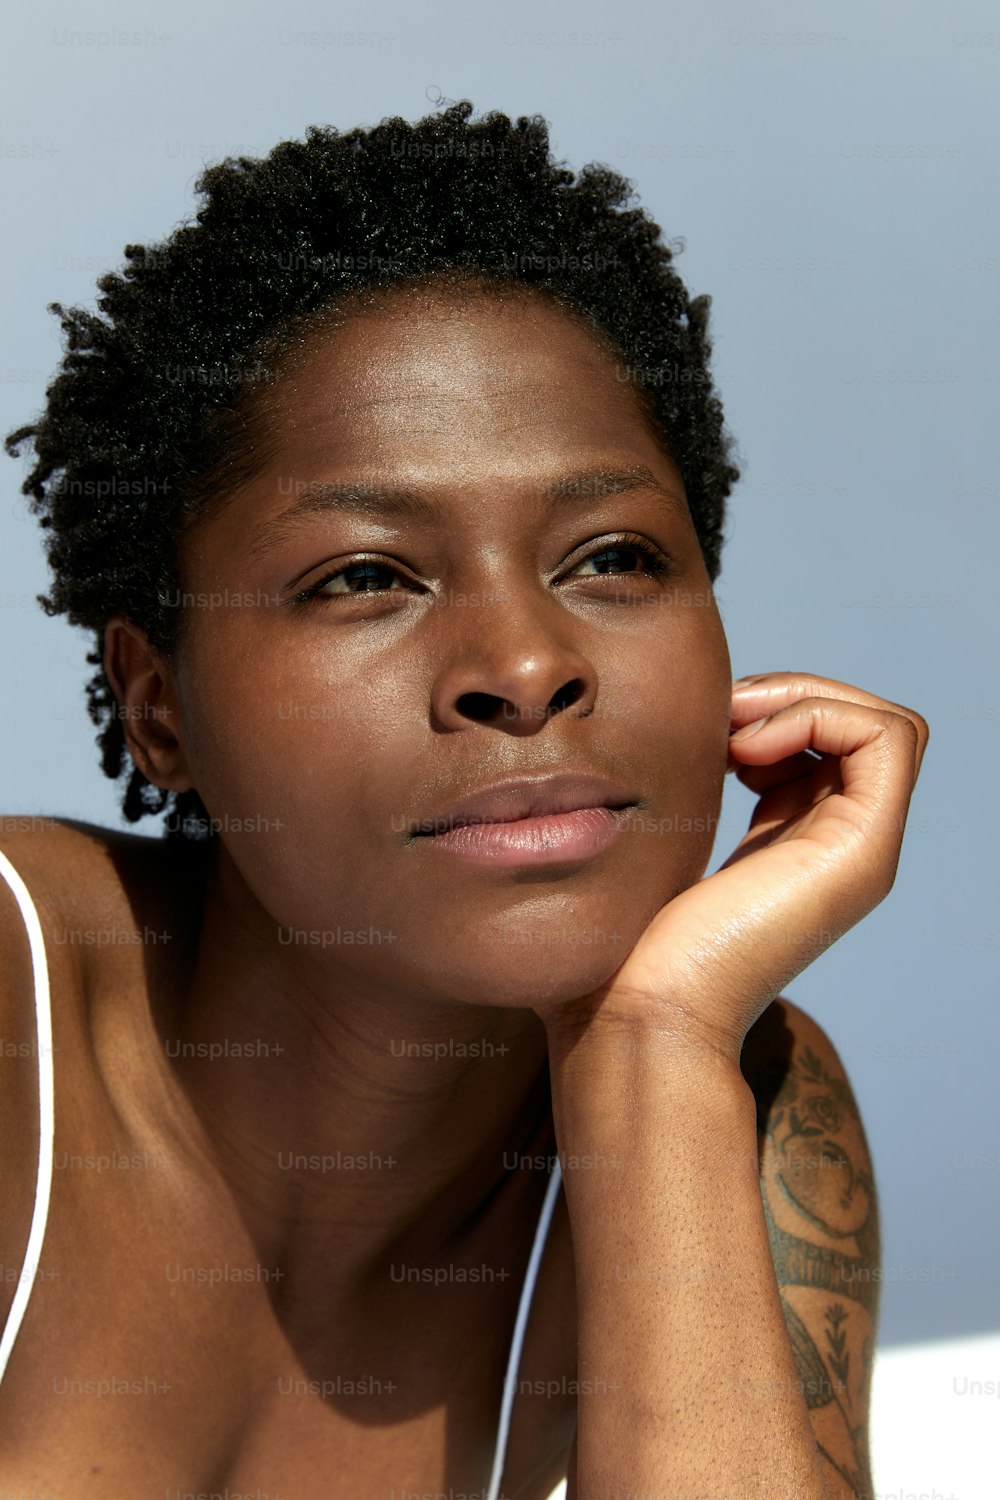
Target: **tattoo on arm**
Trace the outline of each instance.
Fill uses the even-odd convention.
[[[871,1492],[867,1413],[880,1286],[880,1235],[870,1155],[856,1102],[845,1076],[830,1071],[811,1046],[793,1047],[789,1057],[776,1056],[773,1049],[757,1060],[750,1057],[747,1075],[756,1099],[762,1201],[779,1290],[801,1390],[810,1413],[836,1408],[850,1437],[851,1457],[840,1451],[836,1458],[818,1437],[820,1452],[857,1496]],[[806,1325],[787,1294],[795,1288],[809,1288],[831,1294]]]

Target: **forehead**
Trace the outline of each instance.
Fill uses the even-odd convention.
[[[529,448],[542,463],[545,449],[564,456],[568,448],[632,445],[656,449],[658,436],[630,386],[627,367],[594,333],[563,308],[528,290],[472,291],[467,287],[397,288],[365,306],[336,308],[303,340],[271,399],[271,417],[276,434],[288,438],[303,453],[335,443],[338,455],[347,464],[387,462],[404,444],[411,462],[421,449],[425,461],[503,464],[505,456],[516,469]]]

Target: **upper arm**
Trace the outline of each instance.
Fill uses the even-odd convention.
[[[821,1453],[831,1500],[852,1500],[872,1493],[868,1432],[872,1366],[877,1328],[881,1254],[879,1217],[871,1157],[857,1102],[839,1054],[821,1026],[783,997],[776,1000],[748,1035],[740,1065],[757,1101],[761,1191],[773,1261],[798,1375],[797,1388],[804,1398]]]

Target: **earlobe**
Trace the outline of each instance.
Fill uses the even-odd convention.
[[[150,643],[146,631],[121,613],[115,613],[105,624],[103,662],[104,670],[113,690],[127,748],[138,768],[153,785],[177,792],[189,790],[193,785],[183,747],[176,684],[168,659]]]

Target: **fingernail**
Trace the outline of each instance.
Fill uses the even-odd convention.
[[[767,717],[765,716],[744,726],[730,737],[730,743],[737,741],[746,739],[757,732],[767,721]]]

